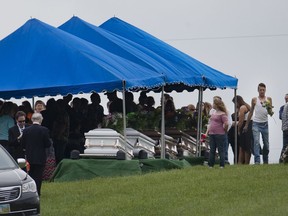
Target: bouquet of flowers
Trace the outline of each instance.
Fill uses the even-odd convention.
[[[272,109],[275,107],[273,106],[272,106],[270,101],[268,100],[263,101],[265,102],[261,102],[262,106],[262,107],[266,108],[267,111],[270,116],[272,116],[274,113]]]

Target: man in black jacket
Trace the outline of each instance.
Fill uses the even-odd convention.
[[[9,140],[9,144],[11,147],[12,151],[12,155],[15,160],[18,158],[24,158],[25,156],[24,150],[22,144],[21,146],[21,141],[24,129],[28,127],[29,125],[25,123],[26,117],[26,116],[25,112],[21,111],[18,111],[15,115],[16,125],[10,128],[9,127],[8,134]]]
[[[107,97],[109,101],[107,107],[108,105],[108,110],[110,114],[117,113],[123,113],[123,100],[119,98],[118,99],[117,92],[115,91],[111,92],[109,92],[103,93],[108,96]]]
[[[33,178],[36,183],[39,196],[41,195],[41,191],[42,177],[45,166],[46,160],[46,154],[45,150],[50,147],[51,143],[49,135],[49,130],[45,127],[41,125],[43,118],[40,113],[34,113],[32,116],[32,122],[34,123],[23,131],[22,142],[24,148],[26,152],[26,158],[30,165],[29,175]]]

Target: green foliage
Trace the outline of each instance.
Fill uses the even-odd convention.
[[[123,115],[120,113],[114,113],[116,114],[109,115],[104,118],[104,125],[105,127],[113,129],[122,134],[123,134]]]
[[[130,127],[140,131],[143,130],[148,129],[159,130],[159,127],[161,119],[161,110],[157,109],[155,111],[151,112],[136,112],[128,113],[127,116],[127,127]]]
[[[161,110],[156,110],[153,112],[132,112],[127,114],[126,117],[126,123],[127,127],[129,127],[133,128],[137,130],[142,130],[149,129],[158,130],[161,119]],[[105,117],[104,124],[105,127],[113,129],[119,132],[119,133],[123,133],[123,115],[119,113],[115,114],[113,114]]]
[[[140,131],[149,129],[150,130],[154,130],[159,131],[161,123],[161,109],[155,109],[155,111],[145,112],[147,111],[137,112],[132,112],[127,114],[126,117],[127,127],[130,127]],[[190,130],[195,130],[197,127],[198,116],[194,117],[192,112],[187,112],[181,109],[176,110],[175,127],[176,128],[183,131]],[[117,113],[119,114],[115,114],[107,116],[104,121],[105,122],[104,126],[116,130],[121,133],[123,132],[123,118],[122,114]],[[205,131],[209,118],[203,115],[202,118],[202,131]]]
[[[185,112],[185,111],[181,109],[177,109],[179,110],[176,110],[177,119],[176,123],[176,127],[178,130],[182,130],[182,131],[186,130],[190,130],[194,128],[197,128],[197,122],[193,116],[193,113],[189,112]]]
[[[182,109],[178,109],[177,111],[176,109],[177,117],[177,121],[176,128],[179,130],[185,131],[186,130],[194,130],[197,128],[198,118],[197,114],[195,115],[196,114],[192,112],[188,112]],[[208,116],[203,115],[203,112],[202,115],[202,131],[206,131],[209,118]]]
[[[124,177],[106,178],[97,178],[92,180],[86,181],[58,183],[45,183],[42,186],[41,203],[41,215],[49,216],[60,215],[79,215],[83,216],[100,215],[123,215],[127,216],[144,215],[219,215],[223,216],[238,215],[286,215],[288,211],[288,207],[286,203],[288,183],[287,179],[288,171],[288,165],[257,165],[244,166],[239,165],[227,166],[222,170],[217,167],[210,169],[204,166],[194,166],[180,170],[176,170]]]

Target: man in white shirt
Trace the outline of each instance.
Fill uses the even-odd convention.
[[[261,133],[263,141],[263,162],[264,164],[268,164],[269,147],[269,137],[268,118],[268,114],[273,116],[273,112],[268,113],[269,108],[269,106],[272,112],[273,105],[272,107],[272,98],[267,96],[268,97],[265,96],[266,90],[266,86],[263,82],[258,85],[258,93],[259,93],[258,97],[256,97],[252,98],[251,105],[251,109],[248,116],[245,126],[243,130],[247,130],[250,119],[251,121],[252,115],[254,115],[253,120],[252,129],[253,133],[254,145],[254,160],[255,164],[260,164],[260,133]]]

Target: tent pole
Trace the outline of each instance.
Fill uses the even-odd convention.
[[[128,146],[127,142],[126,129],[126,103],[125,92],[126,84],[125,80],[121,81],[123,82],[122,100],[123,108],[123,131],[124,141],[125,157],[126,161],[128,159],[127,150],[127,144]]]
[[[164,114],[165,110],[164,99],[165,101],[164,96],[164,86],[162,86],[161,97],[161,106],[162,110],[161,117],[161,159],[165,159],[165,152],[166,154],[165,149],[166,149],[165,142],[165,137],[164,139],[165,131],[165,112]]]
[[[35,97],[33,95],[32,100],[32,107],[34,111],[35,109]]]
[[[237,137],[238,133],[237,126],[237,101],[236,97],[237,93],[237,89],[234,89],[234,99],[235,97],[234,104],[234,123],[235,127],[233,128],[235,128],[234,135],[235,148],[234,153],[235,154],[234,157],[234,164],[237,164],[238,162],[238,148]]]
[[[200,157],[201,155],[201,145],[200,141],[202,130],[202,111],[203,95],[203,88],[201,87],[199,88],[198,103],[198,114],[197,129],[197,133],[196,150],[196,156]]]

